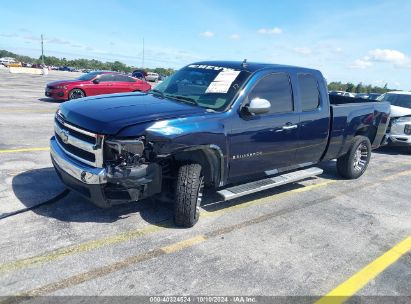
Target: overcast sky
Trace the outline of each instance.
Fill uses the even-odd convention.
[[[109,1],[96,0],[78,1],[21,1],[2,3],[0,23],[0,48],[35,57],[40,55],[40,34],[45,34],[45,55],[70,58],[93,58],[105,61],[119,60],[128,64],[142,66],[142,40],[145,39],[145,65],[149,67],[168,67],[177,68],[194,61],[211,59],[259,61],[303,66],[320,69],[329,81],[341,80],[382,85],[387,82],[391,88],[411,89],[411,0],[359,1],[350,0],[338,1],[323,0],[299,1],[220,1],[216,0],[198,1],[161,1],[139,1],[135,0]]]

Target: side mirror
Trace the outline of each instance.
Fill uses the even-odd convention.
[[[97,78],[93,80],[94,85],[95,84],[99,84],[100,82],[101,81]]]
[[[247,107],[249,113],[254,114],[261,114],[268,113],[271,107],[271,103],[267,100],[262,98],[257,98],[259,97],[252,99],[249,105],[246,106],[246,109]]]

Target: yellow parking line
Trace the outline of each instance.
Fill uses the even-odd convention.
[[[23,299],[26,297],[41,296],[52,293],[59,290],[69,288],[91,280],[99,278],[139,263],[155,258],[182,251],[183,250],[205,242],[209,239],[217,237],[234,231],[240,229],[266,221],[274,217],[280,213],[275,212],[273,213],[264,215],[254,219],[220,229],[214,230],[203,235],[198,235],[191,238],[180,241],[155,249],[132,256],[128,257],[123,260],[115,262],[111,264],[102,266],[55,282],[27,291],[17,295]]]
[[[12,262],[6,263],[0,265],[0,273],[23,268],[39,264],[44,264],[44,263],[63,258],[67,256],[75,254],[89,251],[100,248],[104,246],[115,244],[127,241],[133,239],[164,229],[164,227],[149,225],[144,228],[130,231],[123,233],[96,240],[85,242],[81,244],[67,247],[55,250],[45,254],[32,257]],[[171,226],[171,220],[170,223]]]
[[[231,232],[235,230],[259,223],[278,215],[278,212],[273,212],[248,221],[212,231],[203,235],[198,235],[192,238],[173,243],[168,245],[132,256],[120,261],[107,265],[55,282],[22,293],[20,296],[38,296],[54,292],[58,290],[71,287],[96,278],[101,277],[140,262],[183,250],[204,242],[211,238]],[[399,244],[355,275],[349,280],[338,287],[325,297],[319,300],[319,303],[343,303],[350,295],[344,294],[349,292],[353,294],[378,275],[382,271],[397,260],[411,249],[411,236]],[[73,246],[72,250],[62,249],[68,251],[64,255],[60,253],[52,252],[46,260],[50,261],[69,254],[73,251],[77,253],[97,248],[101,245],[105,245],[131,239],[126,236],[119,238],[116,235],[105,239],[97,240],[94,246],[83,244],[77,246]],[[143,233],[144,235],[165,228],[161,227],[150,225],[144,229],[155,229],[152,231],[147,231]],[[307,187],[306,191],[321,187],[319,183]],[[293,193],[304,192],[304,188],[292,190]],[[254,203],[247,206],[255,205],[256,202],[265,203],[261,200],[255,200],[248,203]],[[30,261],[23,266],[28,266],[32,264]],[[228,208],[223,213],[233,210]],[[339,298],[335,297],[340,297],[342,301],[336,302]],[[321,183],[323,186],[330,183]],[[212,212],[210,216],[216,214]],[[276,195],[270,196],[275,197]]]
[[[408,171],[404,171],[393,174],[386,177],[382,178],[383,181],[386,181],[394,179],[398,177],[411,174],[411,170],[406,170]]]
[[[0,273],[11,271],[45,263],[61,259],[68,256],[94,250],[105,246],[118,244],[154,233],[173,226],[172,219],[161,223],[161,226],[153,225],[149,225],[143,228],[129,231],[95,240],[88,241],[80,244],[55,250],[44,254],[2,264],[0,264]],[[204,210],[201,213],[201,218],[210,218],[219,216],[230,212],[247,208],[254,206],[272,203],[272,198],[281,199],[294,194],[306,192],[323,187],[330,184],[338,182],[334,180],[328,180],[326,181],[280,193],[266,197],[245,202],[220,210],[208,212]],[[391,175],[394,177],[406,174],[410,174],[411,170],[410,170]]]
[[[316,304],[334,304],[343,303],[361,289],[378,275],[408,252],[411,251],[411,236],[409,236],[399,243],[362,269],[330,292],[315,303]]]
[[[85,282],[110,274],[135,264],[155,258],[183,250],[184,249],[192,247],[207,240],[208,238],[202,235],[197,236],[156,249],[125,258],[125,259],[111,264],[96,268],[90,271],[71,276],[71,277],[36,288],[17,295],[23,299],[26,297],[40,296],[54,292],[63,289],[78,285]],[[8,299],[4,302],[7,303]],[[11,297],[10,300],[14,300]]]
[[[0,150],[0,153],[11,153],[24,152],[41,151],[48,151],[49,149],[49,147],[43,147],[39,148],[29,148],[11,149],[6,149]]]
[[[67,256],[84,252],[86,252],[106,246],[120,243],[135,239],[164,229],[173,225],[172,220],[168,220],[160,226],[153,225],[149,225],[144,228],[125,232],[120,234],[110,236],[99,239],[86,242],[76,245],[59,249],[41,255],[6,263],[0,265],[0,273],[11,271],[32,266],[46,263],[55,260],[61,259]],[[287,192],[274,195],[260,199],[258,199],[247,202],[221,210],[212,212],[202,212],[200,217],[215,217],[233,211],[257,205],[269,203],[271,198],[279,198],[301,192],[309,191],[332,183],[336,181],[327,181],[325,182],[304,187],[300,189],[291,190]]]
[[[161,249],[164,253],[168,254],[182,250],[186,248],[191,247],[195,245],[203,242],[207,240],[206,236],[200,235],[195,237],[185,240],[166,246],[162,247]]]

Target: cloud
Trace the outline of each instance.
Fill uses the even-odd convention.
[[[207,37],[205,38],[210,38],[214,36],[214,33],[210,31],[206,31],[201,33],[200,32],[200,36]]]
[[[403,63],[410,59],[403,53],[399,51],[390,49],[376,49],[368,52],[369,57],[368,55],[370,61],[390,62],[395,63]]]
[[[294,51],[300,54],[307,55],[311,54],[312,52],[312,50],[310,48],[306,47],[298,47],[294,48]]]
[[[365,69],[373,65],[373,63],[367,60],[359,59],[358,59],[354,61],[354,63],[349,67],[357,69]]]
[[[229,36],[229,39],[234,40],[239,40],[241,38],[239,34],[233,34]]]
[[[73,44],[69,41],[62,39],[54,37],[49,38],[45,39],[45,42],[55,44],[67,45],[71,45]]]
[[[282,34],[283,32],[283,30],[282,29],[278,27],[273,27],[275,28],[262,28],[257,31],[260,34],[266,34],[273,35]]]
[[[24,40],[37,41],[41,41],[41,36],[39,35],[40,36],[30,35],[27,35],[20,38],[23,38]]]
[[[397,50],[389,49],[376,49],[368,51],[368,54],[360,59],[357,59],[351,67],[356,68],[361,68],[363,69],[371,66],[375,63],[379,62],[392,63],[396,67],[411,67],[411,59],[405,54]]]

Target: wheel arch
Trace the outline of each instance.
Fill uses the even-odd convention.
[[[203,145],[201,146],[191,147],[177,152],[173,154],[173,158],[177,161],[183,163],[191,162],[198,163],[202,166],[205,180],[206,184],[210,185],[211,184],[217,187],[222,185],[223,181],[224,173],[224,157],[221,148],[216,145]]]
[[[371,144],[373,145],[375,139],[377,134],[377,127],[373,126],[367,126],[359,129],[355,132],[354,137],[354,138],[357,136],[363,136],[367,137],[370,141]]]
[[[85,88],[78,87],[74,87],[70,89],[68,93],[70,96],[70,94],[72,91],[78,89],[76,90],[80,90],[84,93],[84,97],[87,97],[87,94],[85,90],[83,89]]]

